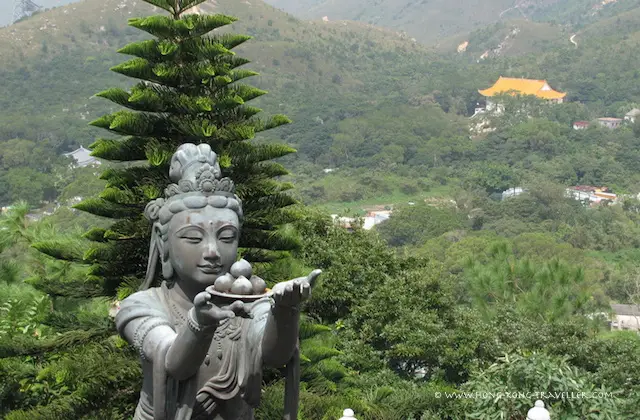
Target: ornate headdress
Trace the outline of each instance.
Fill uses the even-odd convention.
[[[164,191],[166,197],[156,199],[147,204],[144,213],[146,218],[155,225],[152,232],[146,278],[141,288],[149,288],[155,275],[157,261],[159,257],[158,240],[167,240],[168,223],[175,214],[188,209],[204,208],[208,205],[217,208],[228,208],[235,211],[240,219],[242,218],[242,206],[241,201],[235,194],[235,186],[231,178],[221,178],[221,171],[216,154],[208,144],[196,144],[188,143],[180,146],[172,157],[169,172],[169,177],[172,182]]]

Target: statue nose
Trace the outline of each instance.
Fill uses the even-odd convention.
[[[204,258],[207,259],[216,259],[219,257],[216,244],[213,242],[209,242],[206,246],[204,252]]]

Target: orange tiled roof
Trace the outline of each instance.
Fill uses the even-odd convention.
[[[566,93],[556,91],[551,88],[545,80],[538,80],[515,78],[509,78],[501,76],[495,84],[490,88],[477,91],[484,96],[493,96],[500,93],[506,93],[511,92],[523,95],[534,95],[542,99],[560,99],[565,97]]]

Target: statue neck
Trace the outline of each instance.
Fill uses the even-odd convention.
[[[169,296],[181,306],[187,308],[191,307],[196,296],[198,292],[192,292],[183,288],[179,280],[175,282],[174,281],[173,286],[169,290]]]

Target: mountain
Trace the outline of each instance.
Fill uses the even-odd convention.
[[[313,19],[319,19],[325,16],[330,20],[340,20],[345,19],[361,21],[404,32],[418,40],[430,43],[498,21],[504,13],[514,10],[516,4],[531,3],[536,9],[555,2],[557,0],[544,0],[533,2],[525,2],[517,0],[492,0],[480,2],[473,0],[459,0],[455,1],[439,0],[304,0],[268,0],[273,5],[301,17]]]
[[[640,5],[640,0],[489,0],[480,2],[476,0],[460,0],[454,1],[438,0],[266,0],[272,5],[302,18],[319,19],[325,17],[330,20],[357,20],[404,32],[422,42],[435,43],[462,33],[466,33],[503,20],[519,19],[565,25],[580,26],[630,10]]]
[[[0,27],[12,24],[12,19],[14,11],[14,7],[16,0],[3,0],[0,4]],[[48,9],[61,6],[79,1],[77,0],[35,0],[34,3],[41,7],[40,12],[45,11]]]

